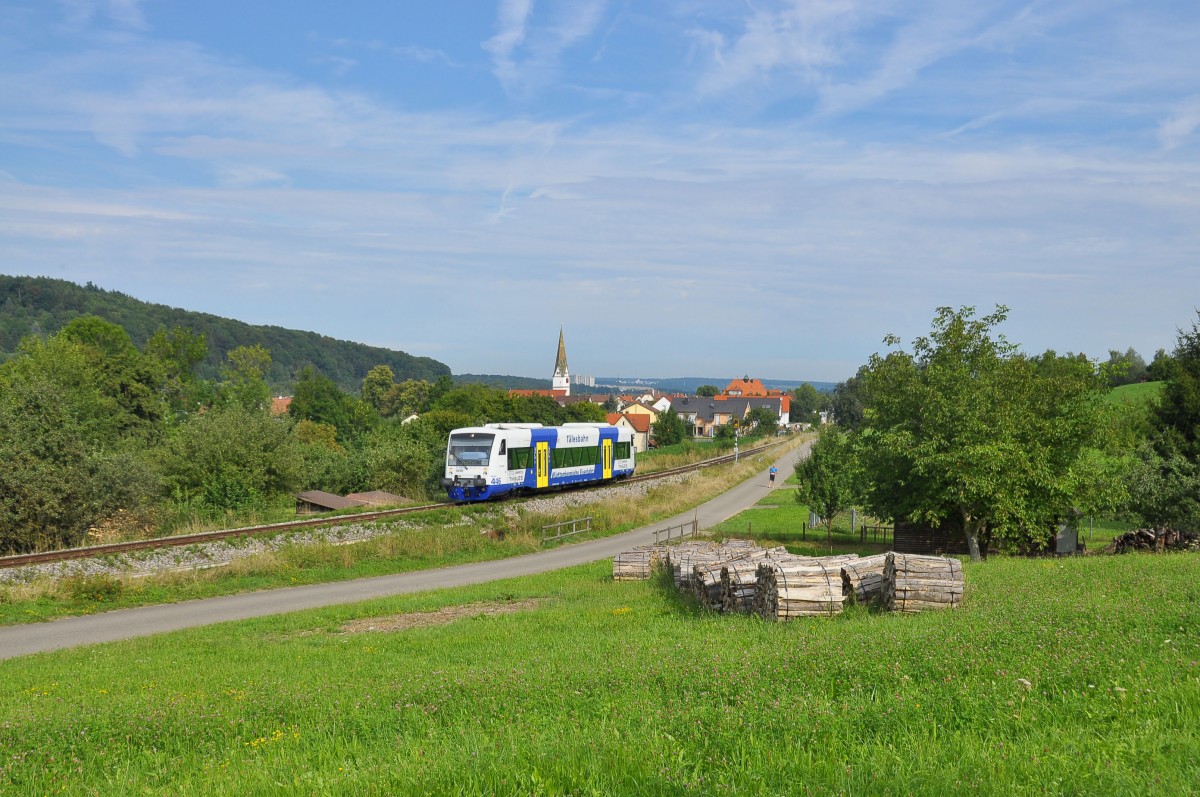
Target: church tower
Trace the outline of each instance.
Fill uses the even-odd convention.
[[[570,379],[568,369],[563,331],[560,325],[560,334],[554,372],[552,380],[552,389],[565,391],[564,395],[570,396]]]

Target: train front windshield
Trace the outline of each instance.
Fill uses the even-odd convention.
[[[489,462],[494,435],[476,433],[452,434],[449,441],[447,457],[447,466],[486,466]]]

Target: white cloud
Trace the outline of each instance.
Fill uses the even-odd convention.
[[[561,0],[543,5],[544,24],[533,25],[534,0],[501,0],[495,35],[483,43],[483,47],[492,57],[494,75],[508,93],[519,95],[535,93],[543,87],[558,73],[561,60],[565,52],[594,33],[602,22],[607,0]]]
[[[147,26],[141,7],[144,0],[58,0],[64,12],[68,25],[78,28],[87,27],[102,20],[108,21],[118,27],[133,30],[145,30]]]
[[[533,8],[533,0],[500,0],[496,34],[482,45],[493,56],[493,72],[502,85],[511,86],[517,82],[518,72],[515,60],[515,51],[524,41],[526,34],[526,25]]]
[[[1174,149],[1186,143],[1193,136],[1200,124],[1200,97],[1191,97],[1176,108],[1170,117],[1161,124],[1159,130],[1159,137],[1163,147],[1168,150]]]

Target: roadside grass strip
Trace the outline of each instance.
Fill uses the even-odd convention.
[[[261,795],[527,794],[1187,794],[1200,785],[1200,560],[1190,554],[1028,560],[999,558],[966,566],[967,597],[959,611],[900,616],[851,607],[838,616],[777,623],[704,611],[662,579],[614,583],[609,561],[527,578],[292,614],[11,660],[0,665],[0,794]],[[437,622],[400,622],[405,615],[438,616]]]

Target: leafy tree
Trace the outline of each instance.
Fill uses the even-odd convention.
[[[1147,366],[1144,360],[1131,346],[1124,354],[1116,350],[1109,350],[1109,360],[1105,363],[1109,386],[1113,387],[1140,382],[1146,378]]]
[[[1158,446],[1161,455],[1177,452],[1193,463],[1200,461],[1200,321],[1196,321],[1188,331],[1179,330],[1170,377],[1163,388],[1156,414],[1156,422],[1161,434],[1161,440]]]
[[[172,499],[205,513],[217,513],[258,509],[293,492],[300,484],[302,459],[299,442],[292,433],[290,420],[272,417],[264,410],[249,409],[239,404],[230,404],[188,418],[171,438],[162,455],[165,488]]]
[[[856,430],[862,426],[864,419],[864,410],[862,392],[863,368],[856,376],[838,384],[835,389],[830,401],[830,409],[834,421],[845,429]]]
[[[377,411],[381,411],[386,395],[395,387],[394,378],[394,373],[388,365],[377,365],[368,372],[362,381],[361,395],[362,399]]]
[[[602,406],[588,401],[580,401],[566,406],[566,422],[606,423],[607,414]]]
[[[222,372],[223,379],[219,388],[219,397],[222,404],[238,406],[250,411],[266,409],[270,403],[270,391],[266,378],[271,366],[271,356],[267,349],[259,345],[237,347],[227,353],[227,363]]]
[[[332,426],[337,430],[337,438],[340,442],[353,443],[362,437],[375,423],[377,417],[371,407],[366,402],[342,392],[336,383],[310,366],[306,366],[299,374],[293,389],[293,398],[288,411],[293,418],[304,419]]]
[[[615,413],[619,411],[619,402],[616,395],[609,395],[604,402],[603,407],[605,413]]]
[[[795,500],[820,516],[827,530],[827,537],[832,547],[832,529],[837,516],[852,507],[855,499],[858,474],[858,467],[852,439],[848,433],[835,426],[823,428],[808,457],[801,460],[796,464],[795,469],[799,486],[795,494]]]
[[[337,441],[337,428],[329,424],[317,422],[307,419],[303,419],[295,424],[293,431],[298,441],[303,444],[323,448],[339,453],[345,453],[345,449]]]
[[[381,416],[386,418],[391,417],[407,418],[411,415],[427,411],[430,407],[433,386],[430,382],[423,380],[406,380],[398,384],[393,385],[381,399],[379,410]]]
[[[699,397],[714,397],[720,393],[720,389],[717,385],[706,384],[705,385],[701,385],[696,388],[696,395]]]
[[[1088,451],[1099,446],[1103,427],[1097,412],[1105,387],[1088,362],[1069,357],[1040,363],[1019,354],[1015,346],[992,332],[1006,317],[1008,309],[1000,305],[993,314],[976,320],[973,308],[938,308],[930,336],[916,339],[911,354],[898,349],[885,356],[873,355],[862,377],[866,409],[859,451],[865,475],[866,506],[879,517],[950,524],[962,531],[973,559],[980,558],[987,538],[1037,545],[1046,545],[1057,522],[1070,516],[1080,498],[1079,466]],[[889,335],[887,342],[896,346],[899,340]]]
[[[831,404],[831,397],[819,391],[810,383],[804,383],[792,391],[790,407],[790,419],[795,422],[804,422],[816,425],[820,420],[819,413],[828,410]]]
[[[685,441],[687,432],[686,423],[677,413],[669,410],[659,414],[658,419],[651,425],[651,436],[655,446],[662,447]]]
[[[1160,348],[1156,352],[1154,357],[1147,369],[1146,375],[1148,380],[1153,381],[1166,381],[1171,377],[1173,370],[1174,360],[1165,350]]]
[[[115,399],[118,407],[115,419],[124,434],[150,435],[154,433],[167,408],[160,386],[166,380],[160,362],[139,352],[124,329],[117,325],[93,316],[84,316],[68,323],[56,336],[78,343],[86,353],[93,367],[98,386],[101,391]]]
[[[17,356],[0,365],[0,506],[0,550],[24,551],[81,544],[88,528],[116,510],[140,505],[152,491],[154,473],[135,453],[145,445],[139,440],[133,448],[121,439],[127,417],[119,401],[109,390],[97,349],[61,334],[46,340],[32,336],[21,343]]]
[[[1149,444],[1140,448],[1138,466],[1133,470],[1130,481],[1131,509],[1143,521],[1156,525],[1168,525],[1191,530],[1200,529],[1200,320],[1187,331],[1180,330],[1169,367],[1162,369],[1168,373],[1159,401],[1151,415],[1154,431]]]
[[[779,417],[774,411],[765,407],[755,407],[749,410],[743,424],[743,429],[747,430],[747,435],[756,437],[776,433],[779,427]]]
[[[188,329],[177,326],[169,331],[161,326],[150,338],[145,345],[145,354],[158,362],[164,378],[161,390],[171,409],[178,413],[193,412],[214,399],[210,384],[198,378],[197,368],[206,358],[208,349],[204,334],[195,333]]]

